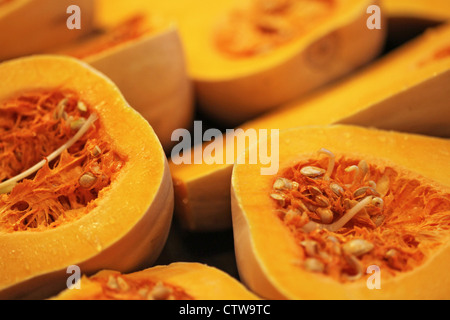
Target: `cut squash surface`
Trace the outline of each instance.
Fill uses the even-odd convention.
[[[280,110],[256,119],[243,125],[241,129],[283,129],[306,125],[324,125],[332,123],[355,124],[402,131],[448,137],[449,131],[448,84],[450,80],[450,57],[447,50],[450,37],[450,26],[443,26],[437,29],[430,30],[419,38],[398,49],[366,69],[348,79],[324,89],[309,97],[285,106]],[[224,154],[222,164],[179,164],[170,163],[175,184],[177,209],[178,214],[188,227],[193,230],[202,230],[227,228],[231,227],[229,200],[229,179],[233,164],[227,164],[226,155],[237,147],[231,142],[226,145],[218,145],[216,153]],[[205,144],[192,152],[199,152],[209,144]]]
[[[450,18],[450,3],[445,0],[419,0],[415,1],[399,0],[382,0],[382,5],[387,11],[387,16],[394,18],[414,18],[431,20],[442,21],[448,21]]]
[[[0,167],[0,270],[0,298],[39,298],[51,294],[65,286],[66,270],[70,265],[77,265],[87,274],[106,268],[127,272],[152,264],[159,255],[169,232],[173,207],[173,189],[166,157],[157,136],[145,120],[129,106],[115,85],[106,77],[80,61],[63,56],[43,55],[14,60],[0,64],[0,73],[4,75],[5,83],[0,90],[0,152],[1,156]]]
[[[450,151],[449,140],[349,126],[331,126],[327,127],[308,127],[284,130],[280,135],[280,169],[277,175],[260,175],[260,165],[240,164],[234,166],[232,180],[232,208],[237,262],[241,279],[255,292],[264,298],[313,299],[446,299],[450,295],[448,281],[442,275],[449,265],[448,231],[450,227],[450,180],[445,168],[446,158]],[[254,146],[241,156],[247,160]],[[373,278],[374,269],[378,272]]]
[[[258,300],[259,298],[246,289],[242,284],[224,272],[214,267],[198,263],[175,262],[169,265],[157,266],[141,271],[129,274],[122,274],[118,272],[107,270],[102,271],[91,277],[83,277],[79,283],[80,289],[68,289],[51,299],[54,300]]]
[[[226,124],[235,126],[263,112],[276,107],[342,76],[370,61],[380,53],[384,44],[385,29],[371,30],[367,28],[367,8],[377,1],[309,1],[246,1],[222,0],[207,4],[202,1],[146,1],[140,4],[141,9],[160,13],[175,20],[178,25],[187,58],[189,73],[194,82],[196,95],[201,112],[209,117]],[[106,18],[119,14],[110,9],[108,13],[103,13]]]

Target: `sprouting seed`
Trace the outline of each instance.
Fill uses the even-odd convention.
[[[359,197],[365,194],[369,189],[369,187],[362,187],[358,189],[353,193],[354,198]]]
[[[301,174],[307,177],[312,178],[316,178],[323,175],[325,172],[325,170],[324,169],[312,166],[304,166],[300,171]]]
[[[273,198],[273,199],[278,201],[282,207],[283,206],[285,205],[285,196],[281,194],[276,193],[272,193],[271,195],[270,193],[271,198]]]
[[[55,115],[54,114],[55,118],[56,119],[58,120],[62,118],[66,119],[67,118],[67,114],[65,113],[65,109],[68,103],[68,99],[67,98],[63,98],[58,104],[56,108]]]
[[[129,285],[126,281],[126,280],[121,277],[117,277],[117,283],[120,289],[124,291],[125,291],[129,290],[130,286]]]
[[[151,292],[151,297],[155,300],[166,300],[170,297],[171,291],[171,289],[165,286],[163,283],[159,282],[154,286],[154,287]]]
[[[352,268],[355,272],[353,275],[345,274],[345,278],[350,281],[354,281],[359,279],[362,277],[363,273],[363,269],[360,261],[353,255],[346,255],[345,258],[347,262]]]
[[[351,240],[343,245],[343,249],[346,253],[351,254],[357,257],[358,257],[367,253],[371,251],[374,247],[374,245],[370,242],[366,240],[362,239],[353,239],[355,240]]]
[[[366,176],[369,171],[369,168],[367,162],[365,160],[361,160],[358,165],[358,169],[359,168],[362,175],[361,178],[362,179]]]
[[[106,286],[111,289],[115,290],[119,289],[119,285],[115,277],[111,276],[109,276],[108,279]]]
[[[325,174],[323,179],[325,180],[329,180],[334,169],[335,163],[335,155],[330,151],[324,148],[323,148],[319,150],[319,153],[326,154],[330,159],[328,165],[327,170]]]
[[[91,152],[92,156],[97,157],[102,153],[102,151],[99,146],[96,145],[92,150]]]
[[[293,183],[289,179],[283,178],[277,178],[273,185],[273,189],[278,190],[291,190],[293,187]]]
[[[351,166],[350,166],[346,168],[345,167],[345,172],[349,173],[355,171],[357,173],[359,173],[359,169],[360,170],[358,166],[354,165],[353,165]]]
[[[368,186],[376,190],[377,189],[377,185],[375,181],[371,180],[367,182]]]
[[[377,207],[382,209],[384,205],[384,203],[383,199],[379,197],[375,197],[374,199],[373,197],[372,204],[375,205]]]
[[[70,128],[73,130],[78,130],[86,123],[86,119],[82,117],[76,120],[70,121]]]
[[[373,216],[371,219],[375,225],[377,227],[378,227],[384,222],[385,218],[385,216],[380,214],[380,215]]]
[[[308,189],[312,195],[316,196],[323,195],[322,191],[318,188],[314,186],[310,186],[309,188],[308,186]]]
[[[81,101],[78,101],[77,105],[77,109],[82,112],[87,112],[87,107],[85,103],[80,100]]]
[[[322,223],[326,224],[330,224],[333,220],[334,219],[334,215],[332,211],[330,209],[318,208],[316,211],[320,218]]]
[[[306,270],[313,272],[317,272],[321,273],[324,271],[325,267],[324,263],[323,263],[319,260],[315,258],[307,258],[304,263],[304,266]]]
[[[97,179],[92,173],[88,172],[84,174],[79,178],[79,185],[83,188],[89,189],[90,188],[94,185]]]
[[[320,195],[315,197],[316,204],[321,207],[328,207],[330,205],[329,201],[326,197],[322,196],[321,197]]]
[[[305,249],[306,254],[311,257],[316,255],[318,251],[318,244],[316,241],[312,240],[305,240],[300,243]]]
[[[344,190],[339,184],[335,183],[331,183],[330,185],[330,189],[338,196],[342,196],[344,194]]]

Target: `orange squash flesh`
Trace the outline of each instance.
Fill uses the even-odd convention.
[[[448,232],[450,225],[450,180],[445,168],[450,147],[449,140],[357,127],[339,125],[326,127],[306,127],[286,130],[281,133],[279,142],[280,169],[277,176],[264,176],[260,174],[261,165],[237,164],[233,169],[232,190],[233,225],[237,262],[241,279],[253,291],[264,298],[295,299],[449,299],[449,279],[444,274],[450,263]],[[354,172],[343,170],[357,164],[361,160],[365,160],[368,166],[367,181],[373,179],[370,185],[382,194],[385,203],[382,208],[370,202],[365,202],[365,209],[336,230],[326,229],[339,219],[335,206],[331,206],[335,220],[324,222],[318,217],[314,217],[311,210],[317,210],[318,203],[310,187],[314,185],[323,193],[320,197],[331,200],[337,198],[328,186],[338,183],[344,189],[354,181]],[[328,181],[323,175],[319,178],[307,178],[302,172],[294,176],[288,174],[292,168],[304,169],[309,166],[314,166],[326,171],[331,158],[318,153],[323,147],[335,154],[335,165]],[[292,192],[274,190],[276,177],[287,177],[299,183]],[[370,288],[372,271],[366,271],[372,264],[380,269],[380,289]],[[295,208],[295,199],[301,199],[308,208],[302,215],[300,209]],[[303,229],[311,221],[320,224],[324,229]],[[374,225],[368,216],[380,214],[385,218]],[[363,204],[362,197],[378,197],[371,190],[355,201]],[[286,202],[282,204],[271,195],[275,193],[282,194]],[[247,160],[254,146],[241,156]],[[368,241],[362,246],[360,240]]]
[[[191,263],[177,262],[169,265],[157,266],[138,272],[124,275],[114,271],[102,271],[90,278],[83,277],[80,282],[80,289],[68,289],[51,299],[56,300],[99,300],[103,299],[132,300],[258,300],[259,298],[246,289],[242,284],[221,270],[199,263]],[[164,287],[169,290],[154,289]],[[126,284],[122,281],[116,279],[121,278],[125,280]],[[117,281],[110,280],[113,276]]]
[[[166,157],[157,136],[145,120],[129,106],[118,89],[107,77],[76,59],[61,56],[43,55],[14,60],[0,64],[0,71],[5,81],[0,90],[0,107],[13,105],[14,99],[36,93],[55,92],[59,94],[70,91],[72,98],[60,104],[65,106],[63,113],[59,108],[45,116],[38,122],[49,121],[75,134],[81,113],[95,114],[97,118],[86,133],[69,150],[41,169],[34,175],[18,182],[11,191],[3,189],[0,198],[1,207],[0,250],[0,297],[9,299],[18,298],[45,298],[60,291],[64,287],[67,277],[66,270],[69,265],[78,265],[84,273],[91,274],[105,268],[128,272],[150,265],[157,259],[166,241],[172,219],[173,201],[173,189]],[[11,210],[15,208],[24,216],[38,205],[35,222],[26,223],[22,218],[11,220]],[[114,173],[107,171],[105,149],[96,141],[107,143],[111,152],[111,165],[116,168]],[[30,201],[29,206],[9,206],[9,202],[15,195],[19,199],[25,190],[30,193],[21,201]],[[40,218],[47,202],[52,205],[46,209],[54,214],[57,205],[62,214],[51,216],[47,220]],[[47,148],[55,137],[36,132],[39,137],[36,144],[42,144],[45,139]],[[46,203],[40,197],[34,204],[33,197],[48,189],[50,196]],[[53,104],[46,102],[40,105],[28,104],[33,108],[45,110]],[[8,133],[24,134],[26,128],[14,127]],[[74,182],[76,197],[64,188]],[[92,199],[83,196],[84,188],[90,188]],[[26,119],[24,110],[18,109],[17,117]],[[64,198],[54,199],[60,192],[66,192]],[[9,112],[1,113],[2,125],[4,117],[11,116]],[[74,97],[81,100],[83,104],[73,104]],[[78,148],[87,148],[84,153],[78,152]],[[46,150],[45,158],[54,150]],[[25,159],[29,155],[23,154],[18,159]],[[28,170],[25,164],[20,170]],[[22,228],[15,227],[21,221]],[[106,181],[105,185],[100,185],[100,181]],[[9,216],[4,215],[5,209]]]
[[[223,21],[237,8],[254,5],[259,6],[261,1],[248,1],[222,0],[206,5],[202,0],[188,1],[146,1],[138,0],[131,6],[109,1],[103,5],[105,19],[137,10],[156,12],[168,17],[172,17],[177,23],[186,53],[189,73],[194,82],[197,101],[202,113],[222,123],[235,126],[251,118],[340,77],[372,60],[381,51],[385,37],[385,29],[377,30],[370,30],[366,27],[367,7],[378,2],[374,1],[319,1],[319,3],[332,3],[333,10],[326,10],[326,17],[317,18],[315,13],[317,2],[306,0],[297,2],[301,8],[297,10],[300,15],[308,15],[294,20],[295,24],[307,20],[298,31],[298,27],[289,26],[297,36],[271,48],[266,53],[237,58],[222,51],[217,45],[218,24]],[[227,34],[245,35],[244,30],[237,32],[232,31]],[[252,35],[251,40],[241,40],[244,45],[253,41]],[[257,46],[265,47],[265,41]],[[283,1],[268,1],[275,4]],[[281,18],[283,25],[286,19]]]
[[[432,1],[424,0],[411,1],[403,0],[383,0],[382,2],[383,6],[386,10],[389,17],[396,18],[415,18],[427,20],[442,21],[448,21],[450,18],[450,5],[448,1],[442,0],[430,0]]]
[[[446,54],[446,50],[450,45],[450,26],[446,25],[433,30],[429,30],[426,34],[391,53],[359,73],[341,82],[324,89],[308,97],[289,104],[279,110],[244,124],[241,129],[283,129],[305,125],[326,125],[332,123],[355,124],[415,133],[428,134],[446,137],[450,136],[448,119],[450,119],[448,104],[449,94],[447,89],[450,78],[450,55]],[[229,199],[229,187],[232,164],[226,164],[225,158],[236,146],[232,143],[217,147],[224,155],[224,164],[184,164],[178,165],[170,162],[175,187],[176,213],[187,229],[194,231],[207,231],[225,229],[231,227]],[[193,153],[205,148],[207,144],[194,148]]]
[[[36,1],[32,0],[10,0],[0,6],[0,42],[2,46],[0,53],[0,61],[31,54],[42,53],[52,49],[56,46],[67,44],[88,34],[94,28],[95,6],[94,1],[86,0],[74,1],[64,0],[59,1],[45,0]],[[67,8],[72,5],[77,5],[80,9],[82,17],[81,29],[77,29],[69,30],[66,23],[70,16],[67,12]]]
[[[58,53],[72,56],[81,59],[105,74],[118,86],[130,105],[140,113],[153,126],[166,152],[172,147],[171,134],[175,129],[189,127],[193,117],[193,96],[191,82],[187,74],[184,53],[176,26],[165,19],[154,15],[141,13],[132,15],[123,19],[105,22],[99,26],[97,31],[63,49],[57,51]],[[172,114],[168,119],[167,114]]]

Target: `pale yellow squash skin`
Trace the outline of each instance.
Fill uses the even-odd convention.
[[[248,165],[248,154],[254,146],[242,156],[245,164],[238,164],[234,166],[232,177],[232,211],[236,258],[241,280],[254,292],[263,298],[272,299],[448,299],[450,295],[450,278],[445,275],[450,264],[450,243],[444,241],[440,247],[429,255],[421,266],[392,278],[383,278],[383,270],[381,270],[381,289],[368,289],[366,282],[370,275],[365,273],[360,281],[349,283],[341,283],[322,275],[305,271],[298,263],[298,253],[301,249],[287,228],[273,211],[273,201],[270,197],[274,176],[260,174],[261,165]],[[446,174],[450,145],[450,140],[423,136],[341,125],[325,127],[304,127],[286,130],[280,133],[280,170],[296,165],[302,155],[314,155],[323,147],[337,154],[360,154],[368,157],[367,162],[372,157],[381,161],[387,161],[427,179],[434,181],[430,185],[444,192],[450,192],[450,176]]]
[[[0,41],[2,49],[0,51],[0,61],[31,54],[47,52],[56,46],[67,44],[89,33],[93,28],[95,21],[95,2],[90,0],[79,0],[75,1],[67,0],[13,0],[0,7]],[[81,13],[81,29],[69,30],[66,25],[66,21],[71,15],[66,12],[69,5],[76,5],[80,7]]]
[[[301,99],[287,105],[279,110],[244,124],[241,129],[283,129],[306,125],[324,125],[335,123],[356,124],[431,135],[450,137],[450,110],[448,106],[450,95],[448,88],[450,81],[450,56],[419,67],[422,62],[430,59],[435,52],[450,45],[450,25],[426,32],[423,36],[386,56],[369,67],[350,78],[324,89],[307,98]],[[170,161],[171,170],[175,183],[176,212],[187,228],[193,231],[210,231],[231,228],[231,220],[229,200],[230,196],[229,192],[232,164],[188,164],[176,165]],[[219,151],[227,154],[235,147],[231,144]],[[204,148],[206,144],[198,148]]]
[[[369,15],[365,12],[369,6],[379,2],[370,0],[356,1],[340,0],[342,4],[328,21],[315,28],[300,38],[268,54],[246,59],[233,59],[219,52],[213,42],[213,31],[226,14],[243,1],[227,0],[215,1],[207,4],[202,0],[170,0],[166,1],[150,0],[137,0],[128,6],[116,0],[104,2],[101,8],[103,20],[110,21],[116,16],[124,16],[124,12],[134,12],[140,10],[147,10],[172,18],[177,22],[187,57],[189,74],[194,81],[196,97],[200,108],[204,114],[229,126],[235,126],[261,113],[278,106],[344,75],[375,58],[383,47],[385,36],[385,28],[378,30],[370,30],[365,26]],[[316,47],[331,44],[336,51],[329,60],[325,61],[325,66],[319,67],[312,65],[308,58]]]
[[[68,275],[66,271],[69,265],[78,265],[83,273],[90,274],[106,268],[127,272],[150,266],[158,257],[166,241],[171,223],[173,210],[173,188],[167,161],[161,145],[151,126],[134,110],[128,104],[116,86],[105,76],[79,60],[61,56],[43,55],[19,59],[1,64],[0,69],[5,85],[0,87],[0,101],[29,90],[41,90],[57,88],[74,90],[92,107],[113,143],[112,147],[129,158],[127,162],[108,190],[97,199],[97,206],[86,215],[77,220],[47,231],[37,232],[29,231],[9,233],[0,233],[0,298],[45,298],[64,289]]]
[[[129,104],[147,120],[156,132],[166,152],[170,150],[174,143],[171,139],[172,132],[179,128],[189,128],[192,122],[194,110],[194,103],[192,83],[187,73],[184,52],[176,25],[161,18],[154,25],[152,21],[158,18],[148,17],[149,30],[140,37],[101,51],[83,58],[83,60],[109,77],[119,88]],[[83,41],[57,52],[69,55],[84,45]],[[124,21],[119,20],[107,24],[113,27]],[[95,37],[89,37],[89,43],[95,43]],[[104,26],[106,34],[109,26]]]
[[[127,275],[130,279],[137,280],[143,279],[151,280],[155,282],[159,281],[179,287],[187,294],[191,296],[196,300],[259,300],[260,298],[255,295],[238,281],[219,269],[204,264],[191,262],[177,262],[169,265],[156,266],[142,271]],[[83,277],[80,283],[81,287],[80,290],[65,290],[51,300],[84,300],[89,299],[91,295],[101,292],[101,286],[96,283],[91,282],[87,277]],[[94,277],[107,277],[116,271],[105,270],[98,273]]]

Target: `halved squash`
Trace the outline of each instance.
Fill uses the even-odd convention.
[[[130,274],[121,274],[115,271],[105,270],[89,278],[84,276],[79,283],[80,289],[66,289],[51,300],[180,300],[258,300],[259,298],[248,290],[238,281],[219,269],[203,264],[197,263],[177,262],[169,265],[157,266],[141,271]]]
[[[90,0],[80,0],[76,1],[64,0],[57,1],[51,0],[9,0],[7,1],[0,1],[0,41],[1,45],[0,56],[0,61],[31,54],[44,52],[58,45],[66,44],[77,39],[90,32],[93,28],[95,15],[95,3]],[[81,11],[81,29],[68,29],[66,23],[70,16],[67,10],[70,5],[77,5]]]
[[[109,77],[119,88],[130,105],[140,113],[153,127],[166,151],[172,146],[171,135],[175,129],[190,127],[194,111],[192,91],[192,85],[187,73],[184,52],[179,37],[177,28],[174,24],[159,16],[147,14],[134,14],[123,20],[105,22],[94,32],[56,53],[71,55],[86,62]]]
[[[134,4],[152,12],[158,12],[177,21],[187,56],[189,72],[194,81],[200,110],[206,115],[222,123],[235,126],[255,116],[278,106],[344,75],[373,59],[383,47],[386,29],[372,30],[367,29],[367,20],[371,16],[366,13],[369,6],[379,2],[370,0],[350,1],[346,0],[316,1],[304,0],[300,1],[264,0],[241,1],[229,0],[221,0],[206,4],[203,0],[141,1]],[[108,1],[109,11],[114,15],[114,5]]]
[[[115,85],[105,76],[79,60],[61,56],[43,55],[13,60],[0,64],[0,71],[4,81],[0,89],[0,150],[1,154],[0,169],[0,298],[45,298],[64,289],[67,266],[78,265],[86,275],[107,268],[127,272],[151,265],[158,257],[167,239],[173,213],[173,189],[166,157],[157,136],[145,119],[129,106]]]
[[[243,125],[241,129],[282,129],[306,125],[324,125],[334,123],[356,124],[440,136],[450,136],[450,110],[448,106],[449,97],[448,83],[450,83],[450,24],[428,32],[419,38],[386,56],[358,74],[318,92],[313,95],[285,106],[281,109]],[[187,228],[194,231],[223,229],[231,227],[230,202],[229,188],[232,164],[226,162],[226,158],[236,147],[232,140],[222,147],[220,141],[215,148],[224,155],[223,164],[205,164],[211,161],[206,154],[203,164],[175,164],[172,160],[170,164],[175,187],[176,213]],[[201,152],[208,144],[193,149],[192,153]]]
[[[265,165],[249,164],[248,155],[257,150],[253,145],[242,157],[242,163],[234,166],[232,178],[232,209],[237,263],[241,280],[254,292],[264,298],[275,299],[448,299],[450,295],[450,278],[445,275],[450,265],[450,178],[447,167],[450,145],[449,140],[416,135],[341,125],[325,127],[306,127],[284,130],[279,137],[279,172],[274,175],[261,175],[260,169]]]
[[[450,20],[450,3],[445,0],[418,0],[414,1],[402,0],[382,0],[382,4],[386,11],[386,15],[391,18],[413,18],[421,20],[427,20],[444,22]]]

